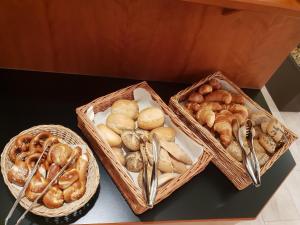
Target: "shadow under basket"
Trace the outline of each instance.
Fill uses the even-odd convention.
[[[269,118],[274,118],[271,114],[261,107],[248,96],[236,85],[227,78],[220,72],[217,72],[203,79],[189,87],[181,91],[174,96],[170,98],[169,105],[178,116],[183,121],[191,128],[198,137],[203,139],[214,151],[216,155],[212,161],[233,184],[237,189],[241,190],[252,184],[252,182],[243,164],[232,157],[225,149],[219,141],[214,137],[210,131],[203,126],[190,114],[187,111],[182,104],[192,92],[197,90],[201,85],[212,79],[216,79],[220,81],[223,88],[225,87],[230,91],[242,95],[246,100],[246,105],[250,107],[254,111],[259,111],[264,113]],[[291,131],[284,126],[283,125],[286,138],[284,145],[279,148],[261,168],[261,175],[263,175],[288,149],[292,142],[298,137]]]
[[[16,199],[21,188],[9,182],[7,175],[7,171],[11,168],[13,164],[9,158],[8,153],[15,145],[15,141],[18,136],[25,134],[30,134],[35,135],[43,131],[47,131],[64,141],[66,144],[73,145],[85,146],[86,151],[89,157],[89,163],[87,179],[86,190],[83,196],[79,199],[75,201],[68,203],[64,203],[61,207],[52,209],[48,208],[41,204],[39,204],[30,211],[34,214],[45,217],[68,217],[73,218],[74,216],[70,214],[78,215],[81,209],[89,202],[96,192],[99,185],[100,180],[100,176],[99,169],[97,162],[92,152],[86,143],[76,133],[69,129],[60,125],[40,125],[28,129],[23,131],[16,136],[11,139],[6,145],[1,155],[1,170],[5,183],[8,187],[10,191]],[[21,206],[26,209],[30,206],[32,202],[25,197],[23,197],[20,202]]]
[[[146,82],[141,82],[99,98],[83,106],[76,109],[76,112],[78,116],[78,125],[91,144],[108,172],[113,179],[118,188],[129,204],[135,214],[140,214],[150,209],[147,205],[141,188],[135,184],[124,166],[120,162],[116,160],[109,145],[100,137],[93,122],[87,116],[87,110],[92,107],[95,113],[102,112],[111,107],[111,106],[116,100],[123,99],[127,99],[131,100],[134,98],[133,93],[135,89],[140,88],[145,89],[150,94],[152,99],[159,105],[164,112],[181,131],[196,143],[203,147],[203,153],[193,165],[184,173],[169,182],[165,185],[158,189],[158,191],[155,202],[157,204],[164,199],[171,195],[174,191],[182,186],[196,175],[203,171],[213,157],[213,151],[209,149],[205,143],[201,140],[189,129],[182,122],[166,104],[162,100]]]

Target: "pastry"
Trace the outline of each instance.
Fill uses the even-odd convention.
[[[112,113],[122,114],[127,116],[134,120],[136,120],[138,116],[139,110],[139,108],[137,102],[133,100],[121,99],[116,101],[112,104],[111,109]]]
[[[127,116],[123,114],[112,113],[107,117],[106,122],[107,127],[108,127],[118,134],[121,135],[124,130],[134,130],[135,128],[135,124],[134,120]]]
[[[232,103],[243,104],[241,105],[245,104],[245,99],[241,94],[231,93],[232,99]]]
[[[221,88],[221,84],[220,83],[217,79],[214,78],[208,81],[209,85],[211,85],[213,89],[213,90],[217,90]]]
[[[173,172],[181,174],[185,173],[188,169],[187,165],[179,161],[173,157],[172,156],[170,157],[173,168]]]
[[[215,112],[215,111],[219,111],[225,109],[224,105],[223,107],[219,102],[204,102],[200,104],[199,105],[199,106],[197,110],[204,109],[202,108],[210,109]]]
[[[244,124],[248,117],[248,110],[244,105],[238,104],[231,104],[229,105],[225,108],[233,114],[233,118],[237,119],[238,120],[240,124]]]
[[[130,151],[138,151],[140,148],[140,137],[134,132],[136,131],[124,131],[121,136],[123,143]]]
[[[199,103],[191,102],[187,102],[185,106],[188,110],[190,110],[194,112],[197,112],[200,108],[200,104]]]
[[[236,160],[241,162],[243,160],[242,155],[242,150],[239,145],[236,141],[232,141],[228,147],[227,146],[226,150],[232,157],[236,159]]]
[[[202,108],[204,109],[201,109],[197,112],[195,118],[196,116],[196,120],[202,125],[206,125],[205,124],[209,127],[211,128],[213,125],[215,121],[215,114],[212,110],[207,108]]]
[[[58,182],[58,184],[59,188],[63,189],[67,189],[69,187],[75,182],[79,179],[79,174],[77,170],[77,169],[74,168],[66,171],[65,171],[63,175],[59,177]]]
[[[157,136],[159,140],[171,141],[174,142],[175,140],[176,133],[174,129],[170,127],[160,127],[153,129],[150,133],[150,141],[151,141],[154,134],[156,134],[156,136]]]
[[[231,126],[232,118],[232,113],[226,110],[222,110],[221,112],[216,115],[216,118],[215,123],[213,127],[214,131],[218,133],[220,136],[221,143],[226,147],[227,146],[231,143],[232,139],[232,124]]]
[[[282,138],[284,134],[284,129],[282,125],[277,121],[279,120],[273,119],[272,119],[267,126],[266,130],[267,134],[268,134],[277,142],[279,142]]]
[[[192,161],[190,157],[175,143],[174,142],[160,141],[160,144],[162,148],[166,150],[169,154],[179,161],[184,163],[188,165],[191,165],[192,163]]]
[[[79,199],[85,194],[86,188],[86,184],[88,168],[88,160],[89,162],[88,156],[87,154],[83,154],[77,159],[76,164],[76,168],[79,174],[79,180],[75,182],[69,187],[67,189],[63,190],[63,194],[65,202],[71,202]]]
[[[159,158],[158,165],[158,169],[163,172],[173,172],[173,167],[171,161],[171,159],[167,151],[161,148],[159,152]],[[147,141],[143,147],[145,148],[147,157],[150,164],[151,165],[153,165],[153,157],[152,148],[152,144],[148,142]]]
[[[58,208],[62,206],[64,202],[64,200],[63,191],[57,186],[52,186],[46,193],[45,195],[44,195],[42,200],[45,206],[52,209],[54,208]]]
[[[266,134],[262,133],[259,137],[259,143],[263,146],[265,150],[272,154],[273,153],[274,153],[276,148],[276,144],[274,140],[273,141],[272,137]]]
[[[230,104],[232,99],[232,97],[230,93],[228,91],[224,90],[215,90],[204,97],[205,101],[212,102],[222,102],[226,104]]]
[[[138,117],[137,124],[138,122],[138,127],[145,130],[150,130],[163,126],[164,122],[164,115],[163,111],[159,108],[155,107],[150,107],[141,111]]]
[[[73,150],[68,145],[60,143],[59,143],[52,145],[49,151],[49,156],[51,160],[51,162],[53,162],[59,166],[63,167],[67,162],[72,153]]]
[[[118,162],[119,161],[124,167],[126,163],[126,162],[124,154],[122,149],[121,148],[113,147],[112,148],[112,152],[116,158]]]
[[[126,167],[129,171],[134,172],[139,172],[143,167],[143,163],[141,155],[141,153],[137,151],[136,152],[132,152],[127,155],[126,158]]]
[[[208,84],[204,84],[200,86],[198,90],[198,93],[202,95],[205,95],[212,92],[213,90],[212,86]]]
[[[105,125],[104,124],[101,124],[97,125],[97,130],[102,138],[112,147],[117,147],[121,146],[122,141],[120,136],[113,131],[113,130],[109,128]]]
[[[204,99],[202,95],[196,92],[192,93],[188,98],[188,101],[196,103],[200,103],[204,101]]]
[[[48,182],[47,180],[41,173],[37,172],[33,177],[29,184],[29,185],[25,192],[25,195],[30,201],[34,201],[38,196],[45,188],[48,184]]]
[[[49,182],[50,181],[57,175],[61,168],[61,167],[54,163],[53,163],[49,166],[46,178]]]
[[[14,165],[8,170],[7,177],[9,181],[10,182],[15,184],[19,186],[24,186],[25,183],[29,172],[29,170],[25,162],[17,158]]]
[[[269,122],[270,121],[265,121],[261,123],[261,129],[263,133],[267,133],[267,129]]]
[[[29,150],[33,153],[34,152],[40,152],[40,154],[43,150],[43,145],[46,139],[47,139],[52,136],[50,132],[44,131],[45,132],[41,132],[34,137],[30,142],[29,146]]]
[[[250,113],[250,118],[252,121],[253,125],[257,125],[257,126],[264,122],[271,120],[266,116],[264,112],[258,111],[260,112],[255,112],[251,114]]]
[[[180,175],[181,174],[173,173],[164,173],[159,176],[158,177],[158,187],[161,187],[167,183]]]
[[[15,144],[16,142],[16,147],[20,149],[22,152],[27,151],[29,150],[29,146],[30,142],[33,138],[34,136],[30,134],[23,134],[16,138]]]

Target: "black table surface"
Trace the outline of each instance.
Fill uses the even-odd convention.
[[[85,223],[111,223],[145,221],[162,221],[216,219],[255,218],[295,165],[294,159],[288,150],[262,178],[262,185],[259,189],[251,186],[242,191],[238,191],[224,175],[211,163],[207,167],[204,171],[152,209],[138,216],[133,213],[99,160],[99,166],[101,178],[99,188],[96,194],[86,206],[75,214],[62,218],[50,219],[28,214],[22,224]],[[73,130],[86,140],[77,125],[75,108],[85,104],[96,98],[138,82],[134,80],[100,77],[21,71],[0,69],[0,102],[1,106],[0,115],[0,152],[9,140],[23,130],[39,124],[60,124]],[[172,95],[190,84],[185,84],[161,82],[149,82],[150,86],[159,94],[166,103]],[[15,199],[6,186],[1,175],[0,182],[0,224],[4,224],[4,219]],[[247,94],[267,110],[267,105],[260,91],[256,90],[244,90]],[[24,211],[22,207],[18,206],[12,222]]]

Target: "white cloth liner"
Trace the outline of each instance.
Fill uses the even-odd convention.
[[[194,165],[203,154],[203,147],[194,141],[190,138],[179,128],[174,124],[168,115],[165,115],[165,122],[164,126],[171,127],[176,131],[175,143],[179,145],[184,152],[189,155],[193,162]],[[152,100],[151,96],[149,92],[143,88],[136,88],[133,93],[134,98],[137,102],[139,107],[139,111],[149,107],[156,107],[161,108],[158,103]],[[92,121],[95,127],[100,124],[106,124],[106,119],[111,112],[111,108],[110,107],[103,111],[99,112],[95,114],[92,105],[86,112],[87,117]],[[133,172],[128,171],[132,178],[134,183],[138,186],[137,178],[138,174]]]

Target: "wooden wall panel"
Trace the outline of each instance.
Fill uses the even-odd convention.
[[[211,6],[177,0],[91,0],[87,1],[79,0],[43,0],[39,1],[27,0],[1,0],[0,5],[0,67],[85,74],[117,76],[123,76],[133,78],[155,80],[192,81],[197,80],[204,74],[217,70],[221,70],[241,86],[246,87],[261,87],[270,77],[287,55],[290,50],[300,41],[300,19],[295,17],[288,17],[274,13],[266,13],[243,10],[234,11],[215,6]]]

